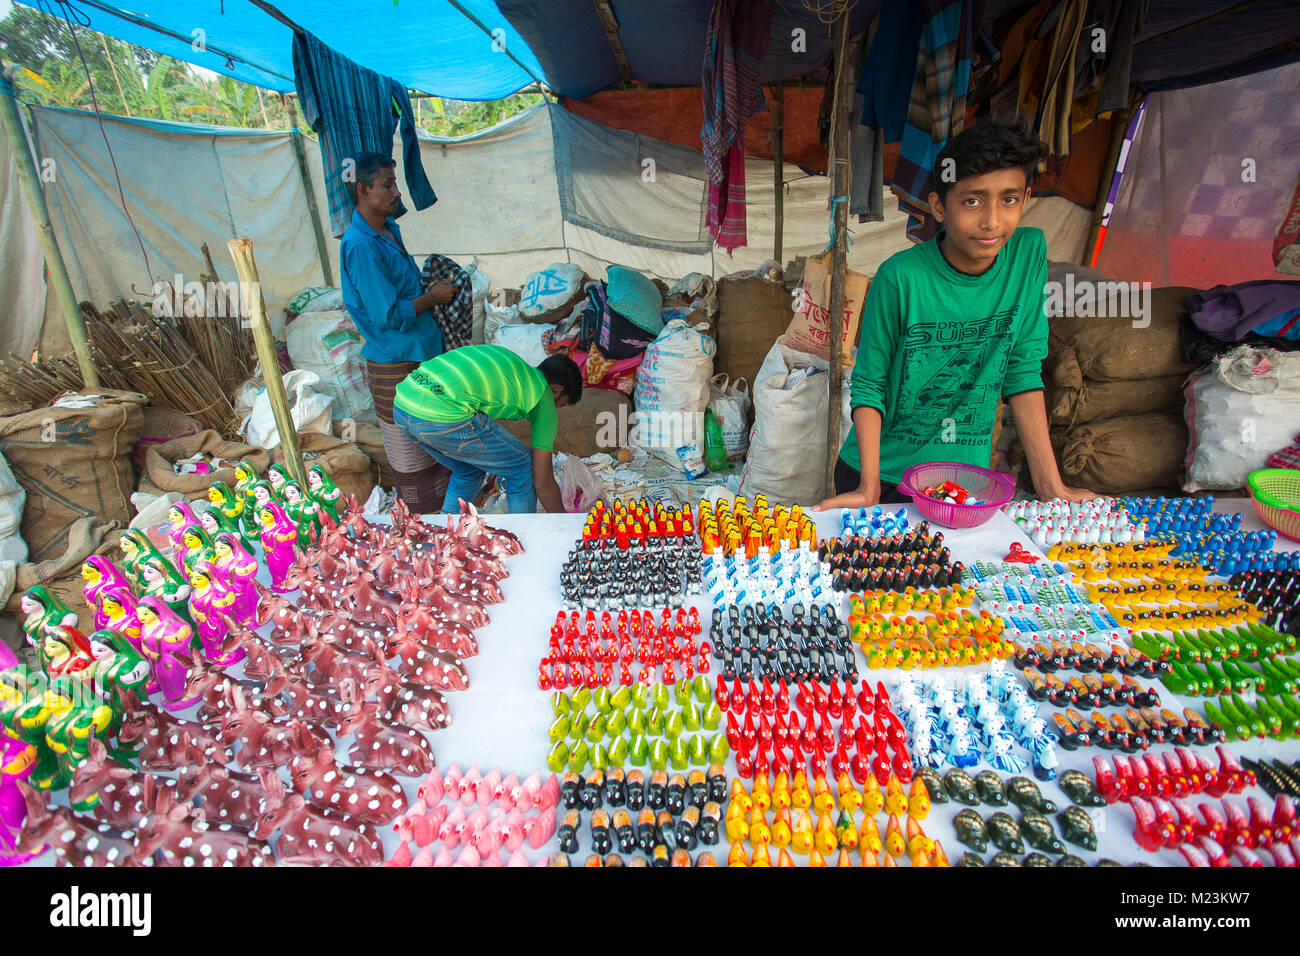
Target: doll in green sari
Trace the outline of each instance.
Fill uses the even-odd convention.
[[[123,556],[122,569],[125,575],[139,593],[143,586],[141,578],[144,562],[152,558],[166,559],[141,529],[128,529],[122,536],[118,544]]]
[[[186,621],[192,623],[188,608],[188,602],[192,589],[186,578],[181,575],[173,565],[160,555],[144,562],[141,573],[142,585],[142,599],[148,597],[157,597],[164,601],[171,610]]]
[[[270,485],[277,500],[283,501],[283,485],[292,480],[288,469],[282,464],[276,463],[269,466],[266,475],[266,479]]]
[[[90,739],[99,739],[107,747],[115,716],[114,709],[108,701],[90,692],[87,685],[65,677],[51,682],[45,696],[50,712],[45,724],[45,743],[56,759],[58,766],[58,787],[70,783],[77,767],[89,756]]]
[[[252,545],[257,539],[257,533],[249,533],[245,519],[245,500],[242,492],[233,491],[225,482],[216,481],[208,489],[207,496],[213,507],[209,510],[218,511],[235,532],[239,534],[246,547],[251,549]]]
[[[308,494],[318,505],[322,513],[327,513],[336,523],[339,518],[339,509],[342,493],[322,465],[315,465],[307,472]]]
[[[28,643],[37,649],[42,669],[47,669],[50,663],[45,654],[47,630],[64,625],[77,625],[77,615],[55,597],[42,585],[36,585],[24,593],[20,601],[20,609],[24,616],[22,627]]]
[[[214,562],[216,557],[213,540],[201,526],[196,524],[185,528],[181,536],[184,552],[182,559],[183,571],[184,575],[188,577],[192,572],[197,563],[204,561]]]
[[[251,464],[245,461],[241,461],[234,467],[234,475],[236,480],[233,490],[234,494],[239,497],[242,504],[240,511],[241,525],[247,535],[257,535],[259,531],[256,515],[256,505],[252,489],[259,479],[256,471]]]
[[[148,696],[147,686],[151,676],[149,662],[131,643],[124,634],[108,629],[94,631],[88,638],[95,661],[93,679],[95,691],[115,704],[114,729],[119,721],[123,706],[122,691],[129,690],[141,701]]]
[[[292,481],[286,481],[281,488],[282,499],[285,512],[298,529],[298,547],[305,553],[313,541],[311,532],[314,527],[317,537],[323,528],[319,518],[319,505],[312,499],[304,495],[299,485]]]
[[[60,777],[60,768],[58,758],[46,743],[45,734],[47,723],[54,713],[53,700],[47,700],[46,684],[38,681],[22,687],[22,697],[16,700],[7,694],[0,700],[0,724],[14,737],[31,747],[35,752],[35,759],[28,782],[37,789],[47,790],[57,785]]]

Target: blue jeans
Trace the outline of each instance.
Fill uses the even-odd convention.
[[[533,513],[537,510],[532,473],[532,451],[487,415],[481,413],[468,420],[455,423],[440,423],[423,420],[395,407],[393,411],[394,422],[409,438],[422,446],[432,457],[452,471],[443,505],[443,513],[459,513],[459,499],[474,502],[486,472],[497,475],[504,483],[509,513]]]

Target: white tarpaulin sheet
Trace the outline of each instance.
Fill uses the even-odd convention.
[[[26,359],[37,343],[45,313],[44,259],[37,240],[33,221],[17,171],[7,137],[0,137],[0,354],[14,353]]]

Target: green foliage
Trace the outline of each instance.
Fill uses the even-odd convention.
[[[186,63],[81,27],[76,28],[76,43],[64,20],[16,5],[0,23],[0,58],[21,65],[16,81],[23,100],[44,105],[91,110],[91,83],[101,112],[156,119],[256,129],[308,129],[295,96],[283,97],[242,81],[197,70]],[[499,101],[473,102],[424,97],[414,98],[419,126],[437,136],[461,136],[491,127],[543,101],[541,94],[516,94]]]

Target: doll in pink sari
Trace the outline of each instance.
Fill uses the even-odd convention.
[[[259,568],[258,560],[244,547],[242,540],[237,534],[226,532],[215,537],[213,548],[216,556],[215,567],[224,584],[234,593],[236,598],[233,608],[235,621],[242,625],[249,625],[254,622],[259,594],[255,583]]]
[[[211,663],[226,666],[236,663],[244,658],[245,653],[242,647],[226,657],[222,653],[222,645],[229,633],[229,628],[234,619],[235,593],[225,585],[213,564],[207,561],[197,562],[190,574],[190,582],[193,588],[189,601],[189,608],[196,624],[205,655]]]
[[[183,559],[189,548],[184,539],[184,531],[191,525],[201,525],[200,520],[186,500],[180,500],[169,506],[167,514],[168,522],[168,534],[172,544],[172,561],[178,568],[183,567]]]
[[[262,529],[261,537],[272,582],[272,589],[278,593],[285,593],[291,589],[283,587],[285,577],[295,558],[295,548],[298,538],[298,528],[289,518],[279,502],[269,502],[258,509],[257,516]]]
[[[183,697],[189,670],[193,631],[190,625],[175,614],[161,597],[150,596],[142,599],[135,611],[141,623],[141,650],[151,665],[152,672],[162,692],[164,708],[171,710],[182,710],[194,704],[198,698],[187,699]]]
[[[99,630],[109,627],[108,619],[102,609],[102,596],[109,592],[124,592],[129,596],[133,595],[130,584],[121,570],[107,557],[100,555],[90,555],[81,566],[81,575],[86,582],[83,588],[83,595],[88,605],[94,613],[94,629]]]
[[[15,782],[29,778],[37,757],[37,751],[35,747],[11,735],[6,728],[0,727],[0,867],[18,865],[39,854],[17,855],[13,851],[26,816],[26,804]],[[19,666],[18,659],[5,643],[0,640],[0,671]]]

